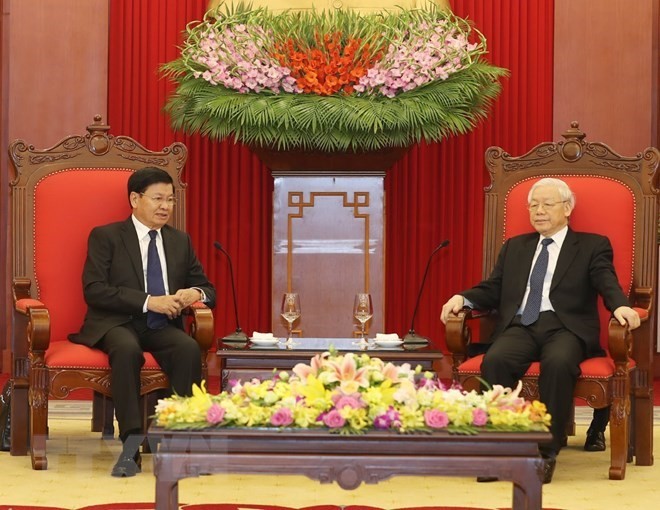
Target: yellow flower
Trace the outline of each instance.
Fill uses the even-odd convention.
[[[408,430],[412,430],[421,429],[425,427],[425,425],[423,413],[417,413],[414,409],[403,407],[405,408],[400,409],[399,413],[401,421],[401,431],[404,432]]]
[[[370,423],[368,419],[367,413],[364,408],[355,409],[346,407],[340,411],[341,415],[347,420],[347,423],[350,428],[356,430],[362,430],[368,427]]]
[[[246,419],[245,425],[249,427],[252,426],[261,426],[268,425],[272,411],[272,407],[263,407],[250,403],[244,411]]]
[[[268,381],[262,383],[257,385],[247,384],[243,387],[249,399],[254,400],[260,400],[265,399],[267,394],[270,390],[270,386]]]
[[[314,426],[320,426],[319,422],[316,421],[320,413],[317,409],[302,406],[298,406],[293,409],[293,416],[295,425],[301,428],[310,428]]]
[[[397,389],[390,380],[386,380],[379,386],[373,387],[373,386],[366,389],[363,394],[363,398],[370,406],[379,404],[388,407],[394,404],[395,401],[394,396]]]
[[[306,403],[312,407],[323,410],[327,409],[331,405],[330,396],[330,392],[325,387],[321,381],[311,374],[307,376],[306,385],[302,385],[297,388],[301,395],[305,397]]]

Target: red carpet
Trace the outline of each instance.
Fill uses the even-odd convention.
[[[298,509],[283,506],[267,505],[220,504],[203,504],[187,505],[180,502],[180,510],[243,510],[247,509],[256,510],[384,510],[378,507],[358,505],[339,506],[335,505],[320,505],[305,507]],[[95,505],[83,507],[76,510],[154,510],[154,503],[112,503],[114,504]],[[411,507],[392,510],[511,510],[507,508],[491,509],[483,507],[430,506],[426,507]],[[57,507],[4,505],[0,505],[0,510],[70,510]],[[562,510],[558,509],[546,508],[542,510]]]

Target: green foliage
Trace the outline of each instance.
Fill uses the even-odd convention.
[[[447,18],[447,13],[424,10],[402,10],[394,14],[361,15],[351,11],[309,12],[273,15],[262,9],[250,10],[241,5],[214,16],[208,14],[204,24],[191,24],[188,29],[188,37],[180,58],[163,66],[163,73],[176,82],[176,89],[166,105],[174,129],[197,133],[219,140],[230,138],[248,145],[288,150],[294,149],[327,151],[376,151],[383,148],[408,146],[420,141],[437,142],[450,135],[466,134],[485,116],[501,89],[499,80],[507,75],[507,70],[488,64],[479,54],[468,65],[444,80],[436,80],[392,97],[362,94],[337,94],[326,96],[304,93],[276,93],[269,91],[242,93],[201,79],[192,73],[203,71],[198,64],[190,61],[186,48],[193,48],[199,43],[203,26],[229,26],[236,23],[257,22],[271,30],[275,38],[282,41],[292,37],[313,47],[316,36],[333,30],[370,40],[378,34],[386,43],[414,23]],[[449,15],[454,24],[466,32],[470,29],[466,21]],[[485,53],[485,41],[481,38],[481,53]]]

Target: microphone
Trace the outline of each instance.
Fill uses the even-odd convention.
[[[239,324],[239,319],[235,286],[233,269],[232,260],[229,254],[219,242],[215,241],[213,245],[216,249],[222,252],[227,258],[229,263],[230,275],[233,297],[234,306],[235,312],[236,330],[222,338],[222,342],[240,342],[247,343],[248,339],[247,335],[242,330]]]
[[[444,248],[449,244],[449,240],[444,240],[434,249],[428,259],[425,271],[423,276],[418,295],[412,318],[410,329],[408,333],[403,340],[405,344],[411,344],[415,343],[420,344],[426,344],[430,341],[427,337],[420,336],[415,333],[414,326],[415,319],[419,306],[422,293],[429,269],[431,261],[437,252]]]

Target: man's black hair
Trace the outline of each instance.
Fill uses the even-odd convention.
[[[160,168],[156,167],[145,167],[134,172],[129,178],[127,182],[129,203],[130,203],[130,194],[133,192],[138,193],[142,193],[150,186],[157,183],[174,184],[172,177],[167,172]]]

